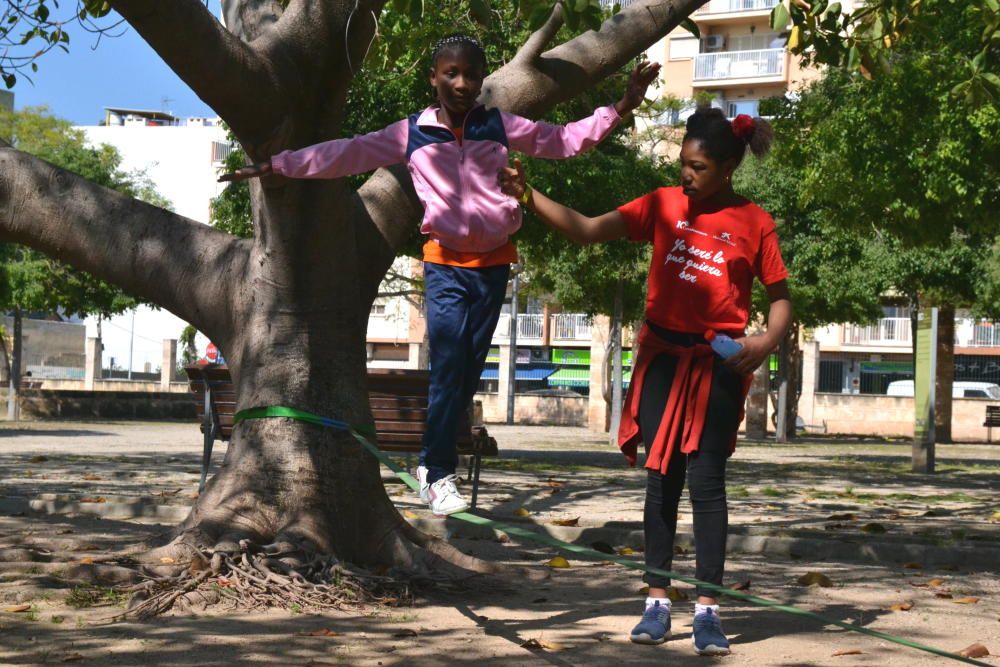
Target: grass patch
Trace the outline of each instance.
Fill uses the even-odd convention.
[[[914,502],[929,505],[954,502],[963,503],[984,503],[986,499],[961,492],[955,492],[944,494],[930,495],[906,493],[893,493],[881,494],[877,493],[855,492],[854,486],[848,486],[842,491],[830,491],[811,488],[805,491],[812,497],[819,499],[842,499],[861,504],[869,504],[877,502],[887,502],[891,501]]]
[[[124,607],[129,598],[129,594],[117,591],[110,587],[94,586],[84,584],[73,588],[67,596],[65,601],[68,606],[76,608],[85,608],[103,606],[115,606]]]
[[[765,496],[772,497],[784,497],[790,495],[791,491],[783,490],[779,489],[772,486],[767,486],[760,489],[760,493]]]
[[[727,487],[727,496],[733,498],[746,498],[750,496],[749,490],[744,486],[738,485],[736,486],[731,486]]]

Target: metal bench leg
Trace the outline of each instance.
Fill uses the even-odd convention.
[[[214,424],[205,429],[203,453],[203,459],[201,469],[201,474],[199,486],[199,494],[203,491],[205,486],[210,465],[212,453],[216,432]]]
[[[471,504],[471,509],[475,509],[477,504],[478,490],[481,465],[481,456],[478,454],[474,454],[472,458],[473,476],[473,480]]]

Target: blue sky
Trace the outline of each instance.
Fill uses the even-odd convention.
[[[113,106],[171,111],[180,117],[216,115],[163,62],[143,40],[131,29],[118,38],[103,37],[96,49],[94,36],[76,26],[69,30],[71,41],[69,54],[55,49],[38,60],[39,72],[32,74],[33,85],[20,75],[14,90],[16,109],[46,104],[54,114],[81,125],[95,125],[104,117],[103,106]],[[219,0],[209,0],[208,7],[216,16],[219,12]],[[103,22],[113,18],[110,14]]]

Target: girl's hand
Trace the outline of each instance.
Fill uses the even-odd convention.
[[[238,169],[235,172],[219,175],[218,182],[234,182],[246,180],[252,178],[264,176],[272,173],[272,169],[270,161],[266,161]]]
[[[520,159],[514,159],[514,168],[506,167],[501,169],[498,175],[499,183],[502,192],[515,199],[520,201],[524,194],[527,188],[526,180],[523,165]]]
[[[647,61],[641,61],[630,75],[626,90],[621,100],[614,106],[621,117],[636,108],[643,102],[647,88],[657,76],[661,67],[659,63],[651,63]]]
[[[746,375],[752,374],[769,356],[775,347],[761,334],[737,339],[735,340],[743,347],[740,351],[724,361],[724,365],[741,374]]]

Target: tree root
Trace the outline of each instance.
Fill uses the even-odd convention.
[[[256,610],[279,608],[307,612],[354,608],[370,605],[397,605],[410,603],[412,599],[410,585],[392,577],[373,574],[352,568],[330,556],[311,553],[286,543],[261,546],[243,538],[235,551],[194,548],[190,565],[174,576],[154,576],[139,584],[121,589],[134,595],[126,611],[107,620],[144,620],[160,615],[174,608],[206,607],[222,603],[225,609]]]

